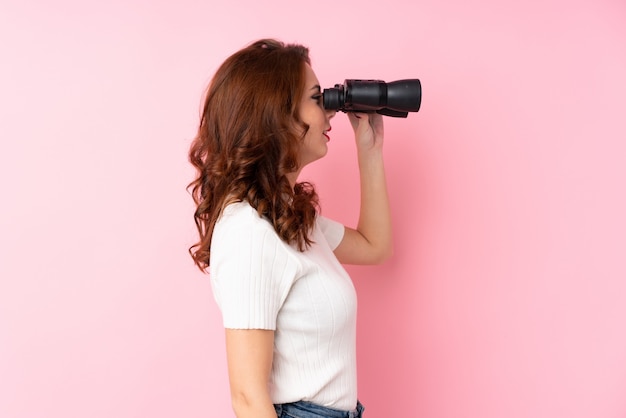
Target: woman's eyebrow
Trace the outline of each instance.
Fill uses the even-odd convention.
[[[320,85],[315,85],[309,90],[314,90],[321,91]]]

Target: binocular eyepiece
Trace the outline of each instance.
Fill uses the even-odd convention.
[[[370,113],[375,112],[383,115],[395,117],[407,117],[409,112],[417,112],[421,104],[421,84],[419,79],[408,79],[395,81],[387,83],[380,80],[366,80],[346,79],[343,84],[336,84],[333,88],[323,89],[323,105],[326,110],[338,110],[344,112],[361,112]]]

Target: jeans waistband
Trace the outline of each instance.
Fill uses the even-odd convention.
[[[365,408],[358,400],[356,409],[349,411],[345,411],[321,406],[310,402],[302,401],[292,403],[280,404],[274,405],[278,417],[280,418],[284,412],[288,413],[291,416],[299,418],[361,418]]]

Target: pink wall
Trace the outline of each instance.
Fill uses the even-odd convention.
[[[620,418],[626,416],[626,105],[626,5],[620,0],[464,1],[317,1],[305,6],[293,1],[232,1],[217,5],[197,0],[92,2],[3,0],[0,6],[0,200],[0,416],[7,418],[231,417],[220,320],[206,277],[195,270],[185,250],[194,240],[191,202],[184,189],[192,174],[185,156],[197,122],[201,93],[214,70],[226,56],[254,39],[268,36],[309,44],[318,76],[326,87],[347,78],[421,78],[424,88],[423,110],[405,120],[387,119],[386,154],[395,226],[396,255],[385,266],[351,269],[360,296],[359,331],[360,392],[369,417],[400,416],[439,418]],[[357,216],[356,162],[345,115],[335,117],[330,154],[305,172],[319,187],[325,214],[353,224]]]

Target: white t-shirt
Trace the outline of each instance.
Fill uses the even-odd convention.
[[[212,238],[209,270],[214,297],[221,310],[225,328],[238,329],[266,329],[275,331],[274,350],[270,384],[272,403],[288,403],[302,400],[337,409],[350,410],[355,408],[357,400],[356,367],[356,293],[351,279],[333,252],[343,238],[344,226],[321,216],[317,217],[315,228],[311,236],[314,242],[308,250],[301,252],[281,240],[270,223],[259,215],[246,201],[228,205],[215,226]]]

